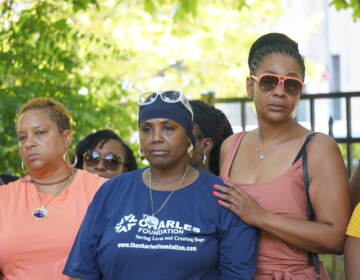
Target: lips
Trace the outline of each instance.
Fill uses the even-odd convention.
[[[268,108],[273,111],[281,111],[287,108],[285,105],[278,103],[271,103],[267,105]]]
[[[168,154],[168,151],[167,150],[159,149],[153,149],[155,150],[150,150],[149,153],[151,156],[163,156]]]
[[[34,160],[40,157],[40,154],[36,153],[30,153],[32,154],[28,154],[26,157],[27,160],[30,161]]]

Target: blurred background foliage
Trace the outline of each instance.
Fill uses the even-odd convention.
[[[29,0],[25,1],[7,0],[0,2],[0,98],[0,151],[1,173],[7,173],[21,175],[20,159],[17,153],[17,143],[15,131],[16,115],[21,105],[31,98],[37,96],[49,96],[62,102],[73,116],[74,144],[87,134],[96,130],[107,128],[114,130],[127,142],[133,142],[133,150],[137,151],[136,140],[132,139],[136,128],[136,96],[139,91],[151,89],[174,88],[184,90],[192,97],[198,97],[201,91],[214,90],[220,95],[227,96],[239,95],[244,87],[241,73],[246,72],[246,65],[240,62],[245,60],[250,42],[258,35],[255,31],[257,23],[271,21],[279,12],[278,0],[266,1],[258,1],[152,0],[125,1],[115,0]]]
[[[16,115],[21,105],[31,98],[37,96],[50,96],[62,102],[73,115],[74,145],[88,133],[107,128],[116,132],[137,151],[135,132],[137,128],[136,116],[137,112],[136,99],[137,93],[144,90],[181,89],[191,98],[199,98],[202,92],[215,91],[217,97],[238,97],[245,94],[244,78],[248,72],[246,62],[249,46],[265,25],[274,21],[282,12],[279,0],[262,1],[258,0],[46,0],[0,0],[0,153],[0,173],[21,174],[20,161],[17,151],[17,142],[15,133]],[[335,0],[331,2],[339,9],[352,8],[356,18],[359,1]],[[308,69],[314,69],[310,64]]]

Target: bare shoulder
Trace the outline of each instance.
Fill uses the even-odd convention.
[[[327,153],[334,153],[339,155],[340,154],[340,150],[338,145],[336,141],[331,137],[325,134],[321,133],[317,133],[313,138],[310,143],[308,150],[309,152],[309,156],[317,156],[315,155],[322,156],[326,156],[330,155]]]
[[[232,135],[225,139],[221,146],[221,155],[224,155],[228,153],[231,148],[232,144],[233,146],[234,141],[236,141],[240,134],[248,135],[253,133],[252,132],[252,131],[248,132],[239,132]]]
[[[347,180],[347,175],[345,165],[338,145],[336,141],[331,137],[324,134],[320,133],[315,135],[313,139],[310,141],[308,149],[308,163],[311,174],[313,178],[320,177],[325,180],[324,176],[327,177],[332,177],[337,176],[338,180],[342,178]]]
[[[225,139],[221,146],[221,151],[223,152],[224,150],[224,152],[228,151],[228,150],[233,142],[233,140],[234,142],[237,136],[239,134],[237,133],[234,134]]]

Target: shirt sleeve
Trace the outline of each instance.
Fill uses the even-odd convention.
[[[247,280],[253,279],[255,273],[258,248],[258,241],[259,239],[257,229],[246,224],[229,211],[223,208],[222,211],[222,232],[220,237],[219,252],[219,267],[220,279],[225,280]]]
[[[347,229],[346,233],[347,235],[360,238],[360,203],[358,203],[353,213],[348,226]]]
[[[101,280],[102,278],[101,272],[97,262],[97,249],[102,235],[108,220],[105,216],[106,210],[104,208],[107,188],[101,188],[96,194],[88,209],[76,238],[64,269],[63,273],[68,276],[85,280]]]

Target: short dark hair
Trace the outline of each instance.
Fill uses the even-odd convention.
[[[219,167],[220,149],[221,145],[226,138],[233,134],[233,131],[231,125],[226,116],[222,111],[218,109],[213,106],[201,101],[197,100],[191,100],[190,103],[192,107],[194,115],[194,123],[198,124],[205,137],[210,137],[213,141],[213,147],[210,153],[209,162],[209,168],[212,173],[216,175],[219,175],[220,168]]]
[[[111,130],[101,130],[94,133],[89,134],[82,140],[77,144],[76,149],[77,163],[75,167],[83,170],[83,154],[89,150],[93,149],[99,144],[103,145],[104,144],[111,139],[115,140],[121,144],[125,151],[125,155],[126,165],[128,171],[137,170],[137,165],[136,160],[132,151],[129,147],[116,133]]]
[[[266,55],[276,53],[285,54],[290,56],[294,58],[298,63],[301,68],[302,74],[302,78],[305,79],[305,67],[304,60],[300,53],[298,48],[298,44],[293,40],[284,34],[280,33],[268,33],[258,38],[252,45],[250,49],[248,60],[248,64],[249,68],[251,74],[254,75],[258,66]]]
[[[20,114],[24,113],[31,110],[42,110],[47,113],[49,117],[57,126],[60,132],[71,129],[71,120],[70,113],[66,109],[63,104],[50,98],[44,97],[37,97],[31,99],[25,104],[20,108]]]

